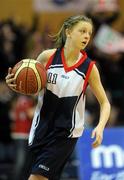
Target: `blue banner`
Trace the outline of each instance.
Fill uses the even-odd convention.
[[[109,129],[105,129],[104,132],[104,136],[103,140],[102,145],[97,148],[93,149],[91,145],[92,145],[93,139],[91,139],[91,137],[92,129],[86,130],[85,130],[83,135],[79,140],[77,144],[77,148],[76,149],[78,158],[80,163],[78,171],[79,175],[79,180],[124,180],[124,128],[113,128]]]

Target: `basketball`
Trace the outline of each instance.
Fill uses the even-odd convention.
[[[45,87],[47,79],[46,71],[44,66],[39,62],[33,59],[24,59],[19,62],[13,67],[12,72],[14,74],[15,80],[16,86],[17,84],[15,91],[21,93],[21,94],[30,95],[36,94]]]

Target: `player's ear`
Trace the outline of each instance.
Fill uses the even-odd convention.
[[[71,31],[68,27],[66,30],[65,28],[65,33],[67,38],[69,38],[71,34]]]

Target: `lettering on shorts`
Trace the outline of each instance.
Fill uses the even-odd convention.
[[[47,167],[44,165],[40,164],[39,167],[39,168],[43,169],[47,171],[49,171],[49,167]]]

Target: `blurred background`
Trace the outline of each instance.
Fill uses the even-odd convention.
[[[124,28],[124,0],[0,0],[0,180],[24,180],[22,178],[26,161],[26,153],[27,140],[35,107],[37,101],[36,97],[25,96],[13,92],[6,86],[5,77],[7,75],[8,67],[13,67],[19,60],[26,58],[31,58],[35,59],[44,49],[53,48],[54,46],[53,42],[49,35],[56,34],[64,20],[71,15],[84,14],[92,18],[94,25],[94,30],[93,37],[86,51],[91,59],[95,60],[100,72],[102,82],[111,104],[112,108],[110,118],[105,130],[105,135],[103,143],[96,151],[91,149],[91,141],[90,136],[92,128],[97,124],[99,115],[99,106],[95,98],[88,87],[87,92],[87,100],[85,117],[86,121],[85,127],[86,129],[84,135],[80,140],[75,150],[65,168],[63,172],[61,180],[124,180],[124,109]]]

